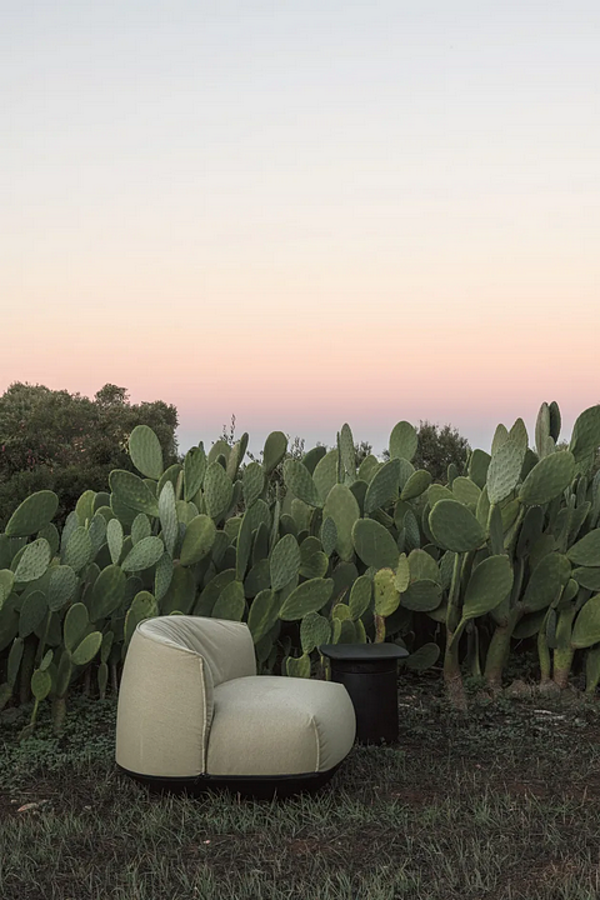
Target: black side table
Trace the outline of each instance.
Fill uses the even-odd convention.
[[[345,686],[354,705],[357,723],[357,741],[364,744],[385,742],[390,744],[398,740],[397,676],[398,660],[408,656],[408,651],[395,644],[386,642],[366,644],[328,644],[319,646],[319,652],[331,660],[331,680]]]

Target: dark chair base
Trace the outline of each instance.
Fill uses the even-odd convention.
[[[152,792],[178,794],[185,794],[195,797],[201,796],[208,791],[218,791],[223,790],[246,798],[267,800],[292,797],[301,793],[313,793],[319,790],[328,782],[339,767],[340,763],[334,767],[324,772],[273,776],[268,777],[244,776],[230,777],[203,775],[195,777],[165,777],[144,775],[127,770],[117,764],[118,769],[139,783],[148,787]]]

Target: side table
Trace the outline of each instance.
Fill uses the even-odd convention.
[[[397,676],[398,660],[408,656],[408,651],[395,644],[386,642],[365,644],[327,644],[319,646],[319,652],[330,659],[331,671],[331,680],[342,684],[346,687],[354,706],[357,723],[357,741],[364,744],[385,742],[390,744],[398,740]]]

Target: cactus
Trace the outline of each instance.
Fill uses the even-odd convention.
[[[164,469],[162,449],[159,441],[153,430],[145,425],[137,425],[130,434],[128,445],[131,460],[140,473],[147,478],[159,481]]]
[[[56,513],[59,502],[57,495],[53,491],[44,490],[35,493],[26,498],[13,513],[6,526],[5,533],[8,537],[27,537],[37,532],[50,522]]]
[[[336,449],[328,452],[317,464],[312,476],[318,491],[321,499],[324,503],[333,487],[338,483],[338,468],[339,454]]]
[[[289,677],[295,677],[310,678],[310,671],[311,669],[310,658],[307,654],[303,654],[302,656],[296,659],[288,656],[285,660],[284,668],[285,670],[285,674]]]
[[[212,617],[237,621],[241,621],[245,610],[245,599],[243,586],[240,581],[235,580],[226,586],[218,598],[212,612]]]
[[[411,462],[415,454],[418,446],[418,436],[413,426],[409,423],[405,421],[400,421],[394,428],[391,433],[389,443],[389,448],[390,458],[403,458]]]
[[[526,447],[509,437],[493,452],[487,473],[487,480],[486,484],[489,499],[491,504],[496,504],[501,502],[511,495],[519,482],[525,454]]]
[[[165,550],[164,544],[160,538],[156,536],[150,536],[143,539],[132,548],[123,561],[121,566],[124,572],[137,572],[154,566],[162,556]]]
[[[351,560],[354,554],[354,543],[352,537],[352,528],[360,516],[359,506],[351,490],[346,485],[334,484],[328,495],[323,510],[323,516],[324,520],[330,517],[335,523],[337,535],[336,550],[341,559],[347,561]]]
[[[425,470],[415,470],[408,478],[404,484],[400,496],[402,501],[407,501],[421,496],[430,486],[432,479],[431,474]]]
[[[468,476],[480,489],[484,488],[487,478],[487,474],[491,460],[491,456],[483,450],[475,449],[470,456],[468,466]]]
[[[263,465],[266,475],[270,475],[284,457],[287,450],[287,438],[281,431],[276,431],[269,434],[264,444],[263,457]]]
[[[440,647],[436,644],[431,642],[423,645],[403,660],[399,661],[411,670],[420,672],[433,667],[439,658],[440,654]]]
[[[207,462],[203,444],[201,443],[196,447],[192,447],[187,453],[184,460],[184,499],[187,501],[192,501],[202,486],[204,480]]]
[[[372,519],[359,519],[354,523],[352,530],[352,538],[356,552],[365,565],[380,569],[385,568],[395,568],[399,558],[399,549],[390,532],[378,522]]]
[[[97,630],[86,635],[71,654],[72,662],[74,665],[85,666],[94,658],[100,649],[102,642],[102,633]]]
[[[253,504],[262,494],[265,488],[265,472],[262,466],[256,462],[252,462],[245,467],[242,478],[242,489],[244,502],[246,509],[250,508]]]
[[[442,499],[435,504],[431,510],[428,521],[431,531],[437,543],[442,549],[457,552],[467,552],[477,549],[484,543],[485,537],[484,529],[470,510],[457,501]]]
[[[217,533],[213,520],[206,515],[200,514],[192,519],[187,525],[180,553],[180,564],[185,565],[192,565],[201,561],[210,554],[214,546]]]
[[[560,451],[542,458],[531,470],[525,479],[519,490],[519,499],[525,506],[544,505],[560,495],[569,486],[575,475],[575,458],[569,451]]]
[[[299,546],[295,537],[291,534],[286,534],[280,539],[271,552],[270,561],[270,569],[271,587],[275,592],[282,588],[298,575],[301,563],[301,555]]]
[[[207,468],[204,481],[204,497],[206,505],[206,511],[213,520],[218,521],[226,513],[230,506],[233,494],[233,486],[232,482],[218,462],[211,462]]]
[[[91,622],[97,622],[102,619],[107,618],[117,611],[123,602],[125,594],[126,580],[125,572],[117,566],[111,565],[101,571],[94,583],[88,608]]]
[[[371,579],[366,575],[362,575],[354,581],[351,588],[348,600],[351,617],[355,621],[361,618],[371,605],[373,586]]]
[[[294,459],[287,459],[284,464],[283,471],[286,487],[300,500],[312,507],[321,507],[323,504],[319,492],[311,475],[302,462]]]
[[[309,536],[304,540],[300,546],[300,551],[301,561],[299,573],[302,577],[307,579],[326,576],[329,565],[329,560],[325,553],[321,550],[321,543],[317,537]]]
[[[596,405],[587,409],[579,415],[574,425],[570,442],[569,449],[576,462],[580,463],[585,461],[594,454],[600,444],[600,405]]]
[[[596,594],[587,600],[580,611],[575,621],[572,632],[571,640],[571,644],[574,649],[579,649],[588,648],[600,642],[600,594]]]
[[[588,533],[567,550],[567,555],[568,559],[577,566],[600,567],[600,528],[596,528]]]
[[[398,492],[400,473],[400,463],[398,459],[391,459],[375,472],[368,486],[364,500],[364,510],[367,515],[379,507],[383,507],[394,501],[398,496]]]
[[[34,581],[41,577],[47,569],[51,559],[51,548],[47,541],[43,538],[39,538],[24,547],[15,557],[12,563],[15,582],[21,584]]]
[[[331,636],[331,627],[329,621],[324,617],[315,612],[311,612],[304,616],[301,622],[300,631],[300,640],[303,653],[307,655],[323,644],[329,643]]]
[[[191,613],[196,599],[196,585],[193,572],[188,568],[181,566],[176,566],[173,571],[172,579],[166,592],[160,599],[155,595],[161,615],[167,615],[177,612],[187,615]]]
[[[179,523],[175,495],[175,490],[171,482],[166,482],[162,488],[158,498],[158,508],[160,521],[164,543],[168,553],[173,558],[176,544],[179,537]],[[131,531],[133,542],[138,543],[134,534],[135,521],[134,521]],[[141,537],[149,537],[151,534],[151,530],[147,530]]]
[[[310,612],[319,612],[331,597],[334,585],[333,578],[315,578],[304,582],[296,587],[285,599],[279,612],[279,617],[285,621],[292,621],[301,619]]]
[[[73,531],[62,553],[62,564],[70,566],[75,572],[79,572],[86,567],[93,557],[93,546],[91,538],[87,529],[82,526],[78,526]]]
[[[117,505],[112,507],[117,516],[121,518],[118,509],[124,507],[135,512],[142,512],[153,517],[158,517],[159,513],[157,499],[149,487],[141,478],[130,472],[123,470],[113,470],[109,477],[109,484],[112,492],[111,501],[111,507],[114,499]]]
[[[76,504],[75,511],[79,525],[86,526],[92,519],[94,512],[95,492],[91,490],[86,490],[79,498]]]
[[[136,594],[126,615],[124,627],[124,648],[128,646],[132,636],[138,624],[146,619],[158,615],[158,609],[156,601],[153,595],[147,591],[141,591]]]
[[[248,626],[252,635],[254,643],[256,644],[263,639],[277,622],[279,613],[279,600],[277,594],[270,589],[266,589],[259,592],[255,597],[250,607],[248,619]]]
[[[71,567],[61,565],[50,569],[46,596],[48,608],[51,612],[58,612],[73,600],[76,595],[79,585],[79,580],[76,573]]]

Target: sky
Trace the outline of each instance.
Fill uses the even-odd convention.
[[[17,380],[92,396],[107,382],[126,387],[133,402],[161,399],[178,407],[180,449],[216,439],[235,414],[237,435],[247,430],[256,449],[272,429],[331,445],[344,421],[379,453],[396,421],[450,423],[476,447],[488,449],[495,426],[523,417],[531,433],[540,403],[558,401],[567,434],[579,411],[600,401],[599,305],[600,231],[600,5],[596,2],[449,0],[342,2],[338,0],[210,0],[3,0],[0,4],[0,289],[2,332],[0,393]]]

